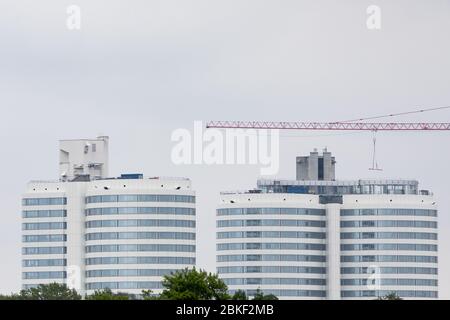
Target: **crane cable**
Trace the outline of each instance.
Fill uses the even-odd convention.
[[[378,119],[406,115],[435,111],[439,110],[450,109],[450,106],[444,106],[440,107],[434,107],[430,108],[411,111],[397,113],[375,116],[359,118],[341,121],[333,122],[331,123],[345,123],[358,121],[362,121]],[[297,135],[298,138],[299,137],[319,137],[334,136],[338,135],[359,134],[357,133],[343,133],[339,134],[333,134],[315,135],[303,136]],[[283,137],[295,137],[296,135],[284,135],[286,136],[280,135]]]
[[[411,111],[397,113],[375,116],[359,118],[341,121],[331,122],[332,123],[345,123],[358,121],[362,121],[378,119],[390,117],[394,117],[398,116],[414,114],[434,111],[448,109],[450,109],[450,106],[444,106],[440,107],[434,107],[430,108]],[[350,133],[346,132],[346,133],[321,134],[311,135],[299,135],[293,134],[285,135],[281,134],[280,137],[300,137],[307,138],[326,137],[330,136],[349,135],[359,134],[362,132],[354,132]]]
[[[425,109],[423,109],[412,111],[398,113],[368,117],[353,119],[341,121],[337,121],[336,123],[344,123],[349,122],[362,121],[378,119],[383,118],[400,116],[405,115],[434,111],[446,109],[450,109],[450,106],[445,106],[441,107],[436,107]]]
[[[436,107],[411,111],[390,114],[384,115],[374,116],[361,118],[348,120],[337,122],[338,123],[345,123],[358,121],[362,121],[378,119],[392,117],[407,115],[428,112],[435,111],[439,110],[448,109],[450,108],[450,106],[445,106],[441,107]],[[368,169],[370,170],[381,171],[383,170],[378,166],[376,155],[377,136],[377,132],[375,129],[373,132],[373,148],[372,163],[372,167]]]

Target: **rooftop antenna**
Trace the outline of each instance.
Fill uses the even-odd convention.
[[[376,133],[377,135],[377,130],[373,130],[373,152],[372,167],[368,169],[374,171],[383,171],[381,170],[383,169],[379,168],[378,164],[376,160],[376,146],[377,138]]]

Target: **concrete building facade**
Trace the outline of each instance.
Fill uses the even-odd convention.
[[[394,292],[404,299],[438,298],[438,241],[436,201],[430,191],[418,190],[418,182],[414,180],[372,180],[334,181],[334,172],[325,180],[259,180],[256,189],[242,192],[223,192],[217,212],[217,272],[229,286],[231,293],[243,289],[251,296],[259,289],[266,293],[272,293],[283,299],[373,299]],[[314,164],[300,167],[297,177],[305,177],[316,168]],[[306,163],[316,163],[317,153],[312,153]]]
[[[322,155],[320,155],[316,148],[309,156],[303,156],[297,157],[296,162],[296,180],[307,180],[311,181],[324,180],[328,181],[331,180],[335,180],[335,163],[336,165],[335,157],[332,157],[332,154],[326,149],[324,149]]]
[[[107,288],[117,291],[139,294],[145,289],[150,289],[157,293],[161,291],[162,276],[176,270],[194,266],[196,257],[196,226],[195,195],[189,179],[152,177],[147,179],[141,174],[125,174],[115,178],[107,178],[107,137],[92,140],[74,140],[61,142],[64,150],[62,165],[64,173],[57,181],[33,181],[28,184],[22,200],[22,243],[22,284],[23,288],[33,287],[39,284],[55,282],[64,283],[84,294]],[[89,158],[89,152],[103,153]],[[75,154],[87,155],[86,159],[81,158]],[[97,150],[91,150],[95,142]]]

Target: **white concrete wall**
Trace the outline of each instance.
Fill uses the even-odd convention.
[[[438,268],[438,263],[400,262],[379,262],[375,263],[361,262],[355,263],[341,262],[341,255],[392,255],[437,256],[439,252],[433,251],[348,251],[344,252],[340,251],[341,244],[382,243],[393,243],[398,244],[405,243],[438,245],[438,240],[414,239],[341,239],[341,232],[415,232],[438,233],[437,229],[430,228],[376,227],[340,228],[341,221],[369,220],[426,221],[437,222],[438,218],[429,216],[340,216],[340,209],[422,209],[433,210],[437,209],[436,201],[433,196],[411,195],[343,195],[343,204],[319,204],[319,197],[314,195],[269,193],[265,194],[232,193],[221,195],[220,203],[218,208],[317,208],[326,209],[326,216],[327,228],[323,231],[327,232],[326,250],[328,274],[324,275],[327,279],[327,286],[323,288],[317,286],[313,290],[327,290],[327,299],[341,299],[341,290],[355,290],[362,291],[371,289],[366,286],[341,286],[341,279],[352,279],[369,278],[370,274],[349,274],[341,275],[341,267],[411,267]],[[250,219],[318,219],[318,216],[270,215],[253,215],[244,215],[217,216],[217,220]],[[250,239],[217,239],[217,243],[274,242],[318,242],[318,239]],[[437,280],[439,275],[415,274],[382,274],[379,278],[390,279],[428,279]],[[233,227],[221,228],[217,227],[216,232],[247,231],[272,231],[287,230],[287,228],[273,227]],[[294,265],[290,262],[217,262],[217,267],[257,265]],[[439,287],[431,286],[382,286],[376,290],[389,291],[410,290],[437,291]],[[282,254],[287,253],[274,250],[241,250],[231,251],[216,251],[216,255],[233,254]],[[292,274],[275,275],[267,274],[243,274],[221,274],[222,279],[235,278],[293,277]],[[300,289],[308,289],[300,286],[273,286],[255,285],[239,286],[229,285],[230,290],[260,288],[264,290],[289,288]],[[308,266],[312,264],[303,262],[296,265]],[[309,251],[304,254],[320,254],[320,252],[313,252]],[[302,274],[297,276],[304,278],[311,275]],[[299,228],[303,231],[315,228]],[[372,296],[366,299],[374,299]]]
[[[341,204],[326,204],[327,216],[327,290],[327,297],[331,300],[339,300],[341,288],[340,281],[340,211]]]
[[[325,209],[323,205],[319,204],[319,197],[314,195],[284,194],[232,194],[228,195],[221,195],[221,202],[218,209],[231,208],[306,208]],[[237,220],[269,219],[325,221],[327,216],[311,215],[276,214],[249,214],[243,215],[216,216],[218,221]],[[236,278],[275,278],[326,279],[326,274],[304,273],[300,274],[292,273],[223,273],[219,276],[224,280]],[[305,262],[297,261],[251,261],[237,262],[217,262],[217,267],[240,266],[304,266],[326,268],[326,262],[319,262],[309,261]],[[291,238],[239,238],[235,239],[217,239],[217,244],[222,243],[305,243],[326,244],[326,239],[303,238],[299,239]],[[229,290],[255,290],[259,288],[264,292],[272,290],[312,290],[325,292],[328,288],[324,285],[272,285],[265,284],[261,285],[229,285]],[[326,251],[316,250],[275,250],[260,249],[256,250],[230,250],[216,251],[217,256],[238,254],[243,255],[256,254],[260,255],[269,254],[318,255],[326,255]],[[313,227],[305,227],[260,226],[256,227],[230,227],[216,228],[216,232],[251,231],[284,231],[327,232],[327,228]],[[281,299],[319,299],[312,297],[298,297],[292,296],[286,297],[280,296]]]
[[[34,210],[63,209],[67,210],[67,218],[32,218],[22,219],[23,223],[42,222],[67,222],[67,230],[32,230],[22,231],[22,235],[51,234],[64,234],[68,237],[66,242],[53,242],[23,243],[23,247],[36,247],[67,246],[67,254],[31,255],[24,255],[22,259],[66,259],[68,264],[64,267],[33,267],[21,268],[25,272],[48,271],[67,271],[67,279],[37,279],[23,280],[23,285],[33,285],[54,282],[66,283],[82,294],[94,292],[93,290],[85,291],[86,282],[123,281],[161,281],[162,277],[104,278],[106,277],[86,279],[85,272],[89,270],[102,269],[137,269],[142,268],[153,269],[181,269],[185,267],[191,267],[194,265],[159,265],[155,266],[143,265],[113,265],[85,266],[85,258],[100,256],[171,256],[178,257],[182,256],[195,258],[195,252],[155,252],[85,253],[86,245],[115,243],[113,244],[125,244],[129,243],[138,244],[154,243],[177,244],[187,244],[195,246],[196,240],[155,240],[149,239],[127,240],[111,240],[85,241],[85,232],[156,231],[164,232],[169,231],[187,232],[196,233],[196,228],[145,227],[129,228],[94,228],[85,230],[85,221],[117,219],[170,219],[195,221],[197,216],[177,215],[147,215],[143,214],[135,215],[107,215],[85,217],[85,208],[112,207],[137,207],[141,206],[152,207],[186,207],[195,209],[195,203],[171,202],[161,202],[129,203],[125,202],[111,203],[96,203],[86,204],[85,199],[89,195],[155,194],[186,195],[195,196],[195,192],[191,188],[191,180],[176,178],[148,178],[144,179],[117,179],[99,180],[88,182],[32,182],[27,185],[23,198],[42,198],[67,197],[67,205],[55,206],[23,206],[23,210]],[[131,293],[142,293],[138,290],[124,290]]]
[[[89,174],[94,178],[103,178],[108,177],[108,162],[109,152],[108,137],[99,137],[96,139],[62,140],[60,142],[59,177],[65,180],[72,180],[76,174]],[[92,167],[91,164],[101,164],[97,167]],[[74,168],[82,165],[83,169],[76,169]]]

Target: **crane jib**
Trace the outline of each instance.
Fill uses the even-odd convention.
[[[305,130],[355,130],[378,131],[392,131],[396,130],[405,131],[450,131],[450,123],[407,122],[392,122],[388,123],[378,122],[377,123],[371,122],[281,122],[259,121],[208,121],[205,128],[239,129],[282,129]]]

